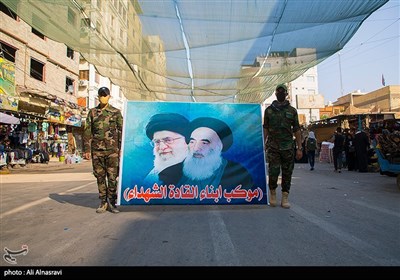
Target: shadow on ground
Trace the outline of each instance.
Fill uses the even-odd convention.
[[[55,193],[51,193],[50,195],[49,193],[49,198],[63,204],[67,203],[79,206],[95,209],[98,207],[99,200],[98,198],[98,194],[94,193],[79,193],[63,194],[63,195]]]

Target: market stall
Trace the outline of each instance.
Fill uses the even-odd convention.
[[[375,150],[378,160],[380,170],[380,174],[390,176],[397,177],[397,185],[400,190],[400,120],[391,120],[389,121],[384,121],[375,123],[371,125],[370,132],[374,138],[374,142]]]

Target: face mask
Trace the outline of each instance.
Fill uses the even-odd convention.
[[[276,93],[277,99],[280,103],[281,102],[285,101],[286,97],[286,93],[283,91],[279,91]]]
[[[99,98],[99,102],[104,105],[108,103],[109,97],[110,96],[100,96]]]

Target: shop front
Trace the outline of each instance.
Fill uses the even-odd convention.
[[[28,163],[46,163],[52,158],[62,161],[68,157],[68,152],[73,151],[74,155],[79,156],[82,152],[82,145],[75,144],[75,149],[68,149],[68,134],[72,135],[74,139],[81,139],[81,132],[82,119],[78,106],[65,102],[60,102],[56,103],[49,99],[44,98],[33,93],[24,92],[20,94],[18,102],[18,111],[0,110],[4,114],[11,116],[19,121],[19,123],[0,123],[0,149],[2,165],[24,165]]]

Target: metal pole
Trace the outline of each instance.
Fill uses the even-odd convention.
[[[338,52],[339,64],[340,81],[341,91],[341,96],[343,96],[343,86],[342,77],[341,62],[340,52]]]

